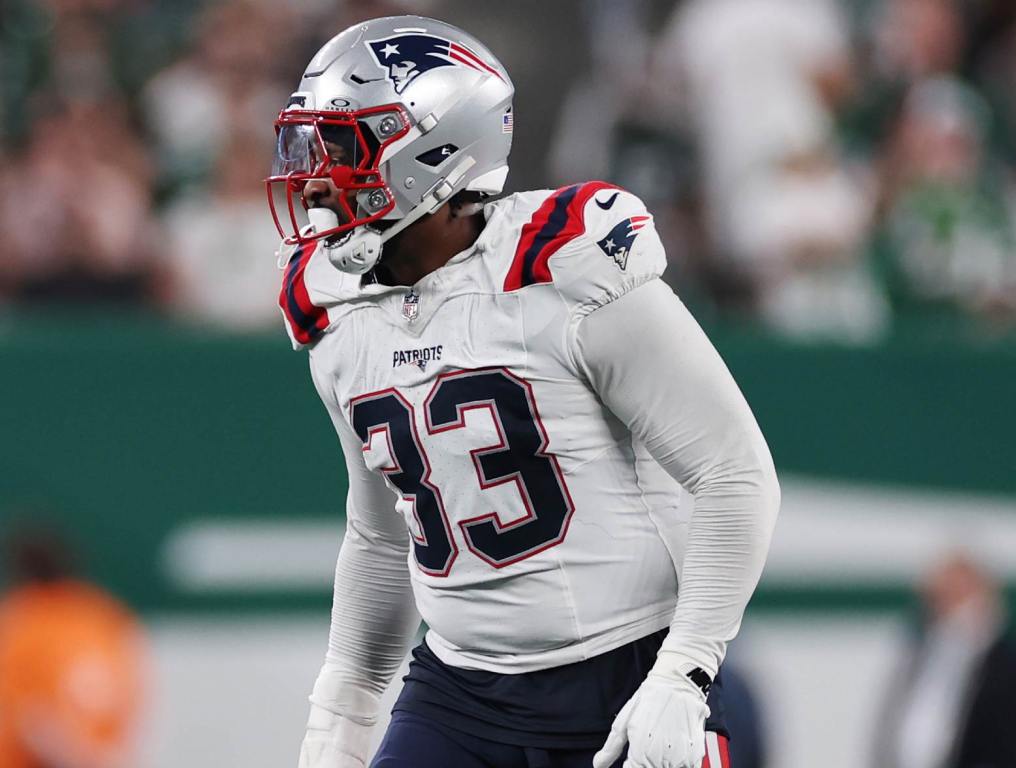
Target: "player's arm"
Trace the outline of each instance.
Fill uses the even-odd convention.
[[[769,450],[751,411],[719,355],[683,304],[659,278],[666,260],[650,216],[638,198],[623,191],[612,207],[606,192],[595,196],[600,205],[585,204],[585,236],[556,260],[555,282],[573,307],[568,344],[576,368],[603,401],[670,475],[696,497],[679,583],[679,595],[670,630],[648,679],[618,717],[610,738],[595,762],[597,768],[612,764],[628,740],[633,765],[698,766],[704,752],[702,726],[707,710],[700,684],[715,676],[730,640],[736,635],[748,600],[759,579],[779,507],[779,488]]]
[[[736,635],[748,600],[761,574],[779,505],[779,487],[768,447],[748,406],[722,360],[686,308],[660,279],[653,279],[583,317],[575,327],[574,358],[606,406],[623,421],[657,461],[696,498],[679,584],[679,596],[670,629],[647,681],[621,714],[595,766],[610,766],[628,740],[635,765],[697,767],[704,753],[703,722],[707,712],[702,673],[714,678],[730,640]]]
[[[718,353],[680,300],[662,280],[654,279],[586,315],[576,326],[574,341],[575,359],[606,406],[622,420],[666,471],[696,497],[685,554],[675,616],[660,654],[677,664],[700,668],[713,678],[724,656],[727,642],[735,636],[748,600],[761,574],[779,507],[779,488],[770,453],[752,412]]]
[[[329,644],[325,662],[314,685],[308,729],[301,750],[299,768],[359,768],[366,764],[372,726],[376,722],[380,698],[404,659],[420,621],[414,602],[407,563],[409,538],[405,524],[394,509],[395,497],[381,479],[369,471],[362,460],[362,445],[342,415],[326,374],[320,370],[312,353],[310,371],[339,435],[349,476],[346,531],[336,567]]]

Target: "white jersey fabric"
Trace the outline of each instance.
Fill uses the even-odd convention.
[[[347,531],[337,567],[330,645],[326,667],[311,699],[338,714],[369,722],[378,698],[405,655],[420,614],[429,627],[427,642],[442,661],[453,666],[512,674],[578,662],[670,626],[664,649],[714,675],[760,575],[780,498],[769,452],[747,405],[716,352],[670,289],[659,280],[666,258],[648,212],[637,197],[598,181],[557,190],[519,193],[484,207],[487,224],[475,244],[410,288],[367,285],[334,269],[320,249],[297,250],[290,259],[281,301],[296,346],[309,345],[313,379],[338,431],[349,473]]]

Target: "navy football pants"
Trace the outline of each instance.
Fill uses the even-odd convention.
[[[518,747],[482,739],[443,726],[432,720],[413,713],[398,711],[393,714],[391,722],[370,768],[590,768],[595,750],[554,750]],[[615,768],[622,766],[620,760]]]
[[[597,750],[571,750],[528,748],[509,745],[478,738],[444,726],[432,720],[410,712],[396,711],[370,768],[591,768],[593,756]],[[708,753],[702,768],[729,768],[725,737],[707,734]],[[623,756],[612,768],[621,768]],[[710,763],[710,755],[716,758]]]

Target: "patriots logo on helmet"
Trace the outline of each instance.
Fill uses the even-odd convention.
[[[436,36],[419,33],[405,33],[377,40],[367,41],[367,45],[378,65],[387,70],[387,76],[392,82],[396,93],[401,94],[411,81],[423,73],[443,66],[463,66],[504,79],[498,71],[465,46]]]
[[[605,237],[596,243],[606,255],[612,258],[622,271],[626,268],[628,257],[638,232],[651,217],[647,215],[629,217],[615,225]]]

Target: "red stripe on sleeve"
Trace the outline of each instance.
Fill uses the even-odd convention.
[[[506,276],[503,289],[509,292],[531,284],[552,282],[553,278],[549,266],[549,258],[568,242],[585,232],[584,209],[590,197],[604,189],[618,189],[614,185],[600,181],[584,183],[576,191],[573,186],[559,189],[546,199],[533,215],[529,222],[523,226],[511,265]],[[564,221],[560,226],[550,219],[563,196],[573,192],[573,196],[566,208]]]
[[[279,294],[278,305],[282,310],[287,323],[292,330],[298,341],[299,326],[296,324],[289,307],[288,287],[289,283],[289,271],[291,267],[288,265],[283,274],[284,275],[282,287]]]
[[[327,311],[311,302],[305,281],[305,270],[317,246],[316,242],[300,249],[299,253],[294,255],[295,261],[291,261],[285,272],[284,282],[279,299],[279,303],[292,330],[295,339],[302,344],[307,344],[314,340],[328,325]]]
[[[590,182],[583,185],[577,192],[568,206],[567,213],[567,222],[564,228],[551,240],[542,247],[533,264],[532,273],[536,282],[551,282],[553,278],[549,268],[549,258],[568,242],[585,232],[584,218],[584,210],[589,198],[599,191],[614,186],[603,182]]]
[[[310,253],[302,260],[293,281],[293,292],[300,310],[309,318],[315,319],[314,326],[318,325],[317,321],[320,315],[326,314],[323,309],[313,304],[308,293],[305,281],[305,269],[310,257]]]
[[[545,200],[533,215],[528,223],[523,226],[518,244],[504,284],[504,291],[513,291],[522,287],[523,256],[532,246],[537,234],[546,224],[549,217],[555,206],[557,199],[566,189],[562,188],[558,190]]]

